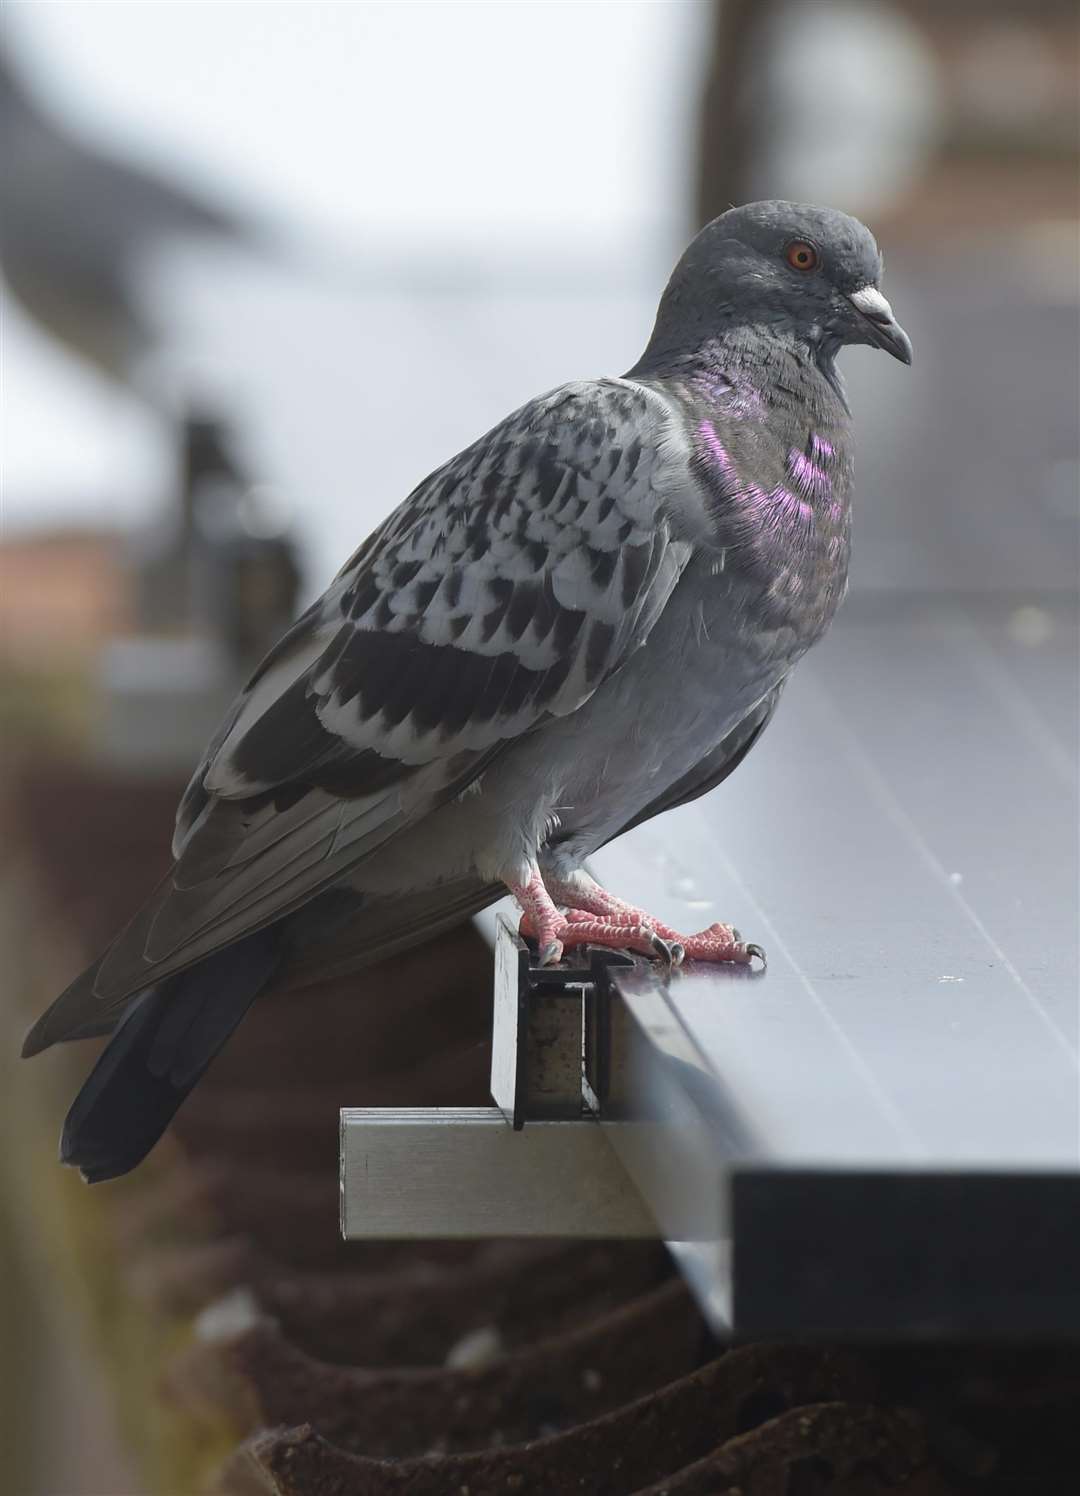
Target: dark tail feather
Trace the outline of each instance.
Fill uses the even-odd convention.
[[[85,1179],[92,1183],[120,1176],[135,1167],[154,1146],[184,1100],[240,1022],[255,997],[272,975],[279,961],[280,933],[273,925],[209,957],[192,968],[146,990],[130,1006],[71,1107],[64,1124],[60,1152],[62,1162],[79,1167]]]

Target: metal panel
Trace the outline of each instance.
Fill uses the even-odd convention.
[[[794,680],[776,721],[740,772],[713,796],[650,824],[602,851],[593,862],[608,885],[683,927],[728,917],[769,949],[767,974],[699,967],[674,973],[663,989],[672,1012],[724,1082],[741,1124],[787,1161],[976,1163],[1052,1167],[1077,1164],[1080,1123],[1077,1056],[1077,794],[1029,729],[1041,705],[1020,695],[1012,715],[973,666],[967,649],[951,654],[957,623],[986,638],[975,617],[892,604],[853,612]],[[1065,613],[1055,625],[1060,669],[1045,682],[1076,702],[1074,615]]]
[[[497,1108],[356,1108],[341,1112],[341,1230],[346,1239],[514,1236],[599,1238],[656,1236],[656,1225],[594,1121],[535,1122],[516,1132]]]
[[[660,1123],[609,1135],[670,1238],[692,1238],[676,1249],[704,1304],[746,1333],[808,1333],[850,1331],[854,1317],[872,1333],[918,1332],[919,1306],[895,1292],[905,1261],[930,1319],[947,1321],[933,1264],[947,1245],[940,1222],[961,1220],[966,1199],[981,1202],[958,1252],[972,1254],[970,1275],[954,1274],[956,1332],[1013,1334],[1023,1317],[1034,1332],[1052,1322],[1080,1334],[1080,1309],[1051,1219],[1080,1199],[1077,775],[1073,730],[1079,685],[1075,607],[1060,599],[950,603],[887,598],[847,609],[827,645],[801,667],[772,728],[736,777],[707,799],[650,824],[600,852],[593,867],[609,887],[685,929],[728,918],[769,950],[768,973],[694,966],[669,974],[643,965],[611,976],[646,1044],[635,1050],[630,1090]],[[1006,1255],[993,1248],[1020,1207],[1029,1221],[1048,1224],[1026,1234],[1027,1265],[1009,1274]],[[886,1225],[901,1218],[896,1202],[930,1202],[888,1251]],[[1025,1300],[1014,1291],[1016,1271],[1040,1274],[1043,1287]],[[848,1267],[862,1250],[874,1268],[857,1287]],[[820,1253],[813,1269],[802,1247],[816,1221]],[[836,1296],[826,1312],[818,1296],[831,1270]],[[848,1319],[841,1312],[844,1282],[851,1281]],[[989,1310],[998,1283],[1001,1312]]]

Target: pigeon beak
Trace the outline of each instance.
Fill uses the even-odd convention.
[[[866,324],[866,341],[885,350],[907,365],[911,365],[913,352],[911,342],[908,336],[896,321],[888,300],[873,285],[866,285],[850,295],[849,300]]]

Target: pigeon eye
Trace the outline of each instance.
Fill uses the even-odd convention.
[[[802,271],[811,271],[818,265],[819,257],[815,248],[810,244],[804,241],[795,241],[788,245],[785,253],[787,261],[793,268]]]

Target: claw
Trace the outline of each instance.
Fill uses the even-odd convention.
[[[753,943],[746,945],[746,950],[749,957],[756,957],[760,960],[763,972],[767,967],[767,957],[763,948],[759,945]]]
[[[651,933],[649,937],[654,953],[670,967],[680,964],[676,958],[675,951],[685,954],[682,947],[676,943],[671,943],[655,933]]]
[[[558,964],[563,955],[563,945],[561,941],[552,940],[539,952],[537,964],[541,967]]]

